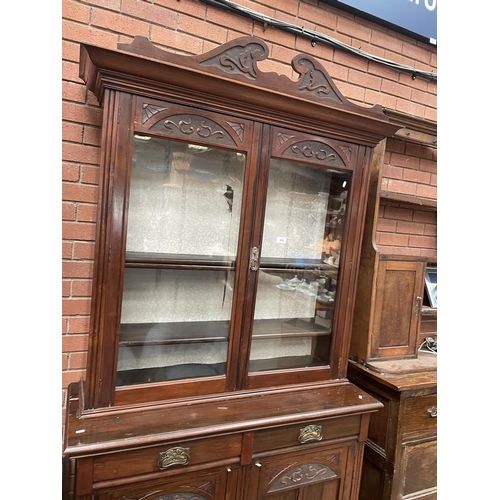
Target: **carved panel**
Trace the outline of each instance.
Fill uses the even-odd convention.
[[[338,453],[333,455],[330,457],[326,459],[331,462],[336,466],[339,466],[340,460],[340,454],[339,455]]]
[[[153,105],[146,103],[143,104],[142,115],[142,122],[143,124],[152,117],[158,113],[162,111],[167,110],[167,108]]]
[[[328,466],[320,463],[311,463],[296,467],[281,474],[269,489],[268,492],[273,492],[294,486],[300,486],[318,481],[324,481],[338,476],[336,472]]]
[[[244,46],[238,45],[230,48],[200,63],[203,66],[214,66],[228,73],[238,73],[243,75],[252,80],[257,79],[258,70],[256,65],[256,61],[265,59],[268,55],[268,48],[263,44],[253,42]]]
[[[343,101],[339,92],[329,76],[321,65],[310,58],[302,56],[298,56],[293,59],[292,64],[294,69],[301,75],[298,81],[298,89],[302,92],[312,92],[316,97],[323,98],[331,98],[336,102],[341,104]]]
[[[344,162],[338,153],[330,145],[316,141],[300,141],[290,146],[283,152],[282,156],[285,157],[299,159],[311,159],[316,161],[318,160],[332,166],[345,166]]]
[[[187,114],[178,114],[169,117],[164,120],[160,120],[149,128],[150,131],[162,132],[177,137],[184,137],[189,136],[218,144],[232,146],[236,146],[236,142],[228,131],[212,120],[202,116]],[[243,124],[238,128],[235,124],[231,124],[231,128],[238,137],[243,134]]]

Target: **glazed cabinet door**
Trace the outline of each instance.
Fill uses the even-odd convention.
[[[116,142],[108,137],[109,142],[116,147],[111,153],[106,175],[102,181],[102,210],[98,261],[105,263],[96,279],[103,291],[100,304],[94,304],[94,322],[101,338],[96,368],[97,398],[100,406],[107,406],[111,400],[116,405],[222,392],[233,388],[232,373],[235,368],[239,326],[234,304],[242,301],[242,283],[249,259],[248,237],[255,180],[255,125],[250,121],[201,109],[153,99],[117,93],[109,102],[109,113],[119,113],[121,122],[109,132],[117,136]]]
[[[352,233],[358,214],[353,208],[359,205],[358,194],[362,177],[358,162],[358,146],[341,141],[295,130],[263,125],[263,151],[259,176],[260,199],[255,214],[250,270],[248,278],[249,297],[253,298],[246,303],[244,324],[251,330],[243,336],[249,347],[248,365],[240,364],[240,379],[242,387],[259,388],[269,385],[270,376],[277,385],[288,383],[292,372],[297,381],[310,382],[338,377],[339,346],[335,344],[333,332],[349,328],[345,305],[352,272],[345,264],[346,255],[352,256],[356,254]]]

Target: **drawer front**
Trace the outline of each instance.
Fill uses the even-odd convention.
[[[183,467],[239,457],[241,453],[241,434],[173,443],[144,449],[120,452],[94,457],[93,482],[163,471],[161,470],[182,469]]]
[[[422,498],[428,499],[435,495],[437,488],[437,440],[425,442],[403,447],[402,467],[403,471],[403,497]]]
[[[422,431],[437,433],[437,397],[436,395],[408,398],[405,403],[404,416],[402,422],[402,428],[404,434]]]
[[[309,447],[323,441],[358,435],[360,431],[361,415],[355,415],[353,416],[330,419],[314,420],[282,427],[263,430],[255,432],[254,443],[253,450],[254,454],[262,452],[269,451],[297,446]]]

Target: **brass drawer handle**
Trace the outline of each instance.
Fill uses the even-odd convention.
[[[314,425],[309,425],[304,428],[300,429],[298,439],[300,443],[305,443],[309,441],[321,441],[323,437],[322,432],[322,426]]]
[[[190,459],[189,448],[176,447],[168,450],[164,452],[159,453],[158,466],[160,470],[164,470],[174,465],[185,465],[189,464]]]
[[[437,417],[437,407],[433,406],[428,409],[427,408],[427,412],[431,418]]]

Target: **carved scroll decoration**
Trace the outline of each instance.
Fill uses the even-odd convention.
[[[153,45],[146,37],[136,36],[130,44],[118,44],[118,48],[122,51],[151,58],[165,63],[196,70],[214,76],[221,72],[228,74],[240,80],[248,80],[252,82],[250,86],[266,90],[271,89],[281,96],[294,96],[318,102],[323,101],[328,105],[333,104],[336,108],[340,107],[358,111],[364,116],[369,115],[387,122],[387,118],[381,105],[375,105],[370,108],[353,103],[344,97],[322,64],[313,57],[307,54],[298,54],[291,62],[292,69],[300,75],[297,80],[275,72],[264,72],[259,69],[257,63],[268,58],[269,54],[269,47],[263,40],[252,36],[244,36],[230,41],[206,53],[195,56],[190,56],[174,54]]]
[[[343,100],[340,93],[322,66],[311,58],[303,56],[296,56],[292,61],[293,68],[301,75],[298,81],[298,89],[302,92],[311,92],[316,96],[322,98],[324,97],[332,99],[338,103],[342,104]]]
[[[200,64],[204,66],[214,66],[228,73],[238,73],[243,75],[250,79],[256,80],[258,72],[256,62],[267,58],[269,52],[267,46],[259,43],[253,42],[244,46],[238,45],[230,48],[217,55],[202,62]]]
[[[236,146],[236,142],[228,132],[217,123],[208,118],[196,115],[180,114],[171,116],[165,120],[161,120],[150,127],[149,131],[166,132],[173,136],[181,137],[184,136],[194,136],[209,142],[225,145]],[[231,126],[236,136],[244,132],[236,130],[234,126]],[[240,128],[243,129],[243,124]]]
[[[318,463],[313,463],[307,464],[295,468],[285,473],[277,479],[268,491],[270,493],[294,486],[300,486],[318,481],[322,481],[333,478],[337,476],[336,472],[328,466]]]
[[[142,119],[142,124],[143,124],[149,119],[158,113],[167,110],[168,108],[153,105],[146,103],[143,104]]]
[[[333,166],[345,166],[344,162],[338,153],[329,145],[316,141],[300,141],[289,147],[283,152],[282,156],[292,158],[298,158],[303,157],[307,159],[318,160]]]

